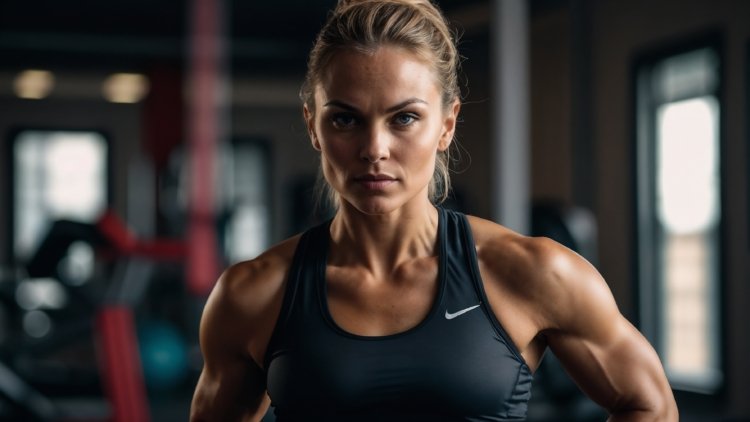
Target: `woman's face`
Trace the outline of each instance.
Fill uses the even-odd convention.
[[[404,48],[387,46],[378,48],[373,55],[351,50],[341,51],[331,59],[315,89],[315,110],[304,109],[307,125],[314,148],[321,152],[321,165],[327,181],[340,195],[342,206],[350,205],[367,214],[383,214],[415,201],[428,201],[428,186],[433,174],[437,152],[446,150],[451,142],[460,105],[457,100],[450,108],[443,107],[441,91],[434,72],[429,64]]]

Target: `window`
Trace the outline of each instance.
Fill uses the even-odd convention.
[[[637,68],[637,133],[636,152],[639,299],[641,312],[641,328],[660,354],[669,378],[675,388],[703,392],[714,392],[722,383],[720,301],[721,165],[719,78],[719,58],[715,48],[703,47],[643,61]]]
[[[270,154],[266,143],[260,140],[250,139],[236,139],[224,149],[221,169],[224,186],[226,217],[223,234],[223,248],[227,261],[231,263],[254,258],[270,245],[271,237],[271,214],[269,205],[270,163]]]
[[[45,131],[27,130],[17,134],[12,145],[13,175],[12,250],[13,258],[22,262],[32,255],[52,222],[59,219],[68,219],[83,222],[95,222],[108,203],[108,149],[106,139],[99,133],[79,131]]]

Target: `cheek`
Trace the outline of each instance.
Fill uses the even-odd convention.
[[[394,155],[404,169],[412,174],[419,179],[426,178],[431,178],[434,170],[436,157],[436,146],[432,143],[422,145],[413,145],[409,148],[405,148],[399,151]]]
[[[346,177],[347,168],[351,167],[351,163],[355,160],[352,156],[352,147],[345,142],[339,142],[324,137],[321,143],[321,168],[326,179],[333,183],[337,179]]]
[[[347,143],[338,138],[334,135],[332,136],[330,129],[318,121],[316,124],[316,131],[318,135],[317,139],[321,154],[330,161],[338,162],[346,153]]]
[[[345,142],[339,142],[336,140],[326,139],[321,142],[321,152],[325,160],[334,165],[340,165],[345,162],[351,161],[353,152],[351,145]]]
[[[416,165],[421,162],[423,168],[432,168],[434,165],[439,145],[438,132],[430,129],[429,133],[422,134],[420,138],[420,142],[412,144],[412,146],[405,156]]]

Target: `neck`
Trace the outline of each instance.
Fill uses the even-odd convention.
[[[350,205],[342,203],[331,225],[331,247],[329,263],[333,265],[366,267],[373,275],[386,277],[403,263],[416,258],[434,256],[436,249],[438,218],[437,209],[428,202],[428,206],[404,207],[385,214],[373,215],[364,214]]]

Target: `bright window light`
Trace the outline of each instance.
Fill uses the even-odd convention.
[[[269,246],[271,220],[268,205],[268,198],[267,187],[269,170],[268,166],[269,158],[268,153],[262,142],[236,141],[226,150],[222,154],[224,162],[222,166],[226,206],[233,211],[226,225],[224,247],[228,261],[232,263],[254,258]]]
[[[666,369],[673,379],[697,382],[705,386],[715,387],[721,380],[716,349],[706,346],[718,342],[715,303],[717,285],[714,234],[719,218],[718,103],[714,97],[706,96],[665,104],[657,109],[657,213],[664,232],[662,248],[663,260],[662,276],[665,292],[663,307],[665,329],[662,341]]]
[[[107,205],[107,143],[100,134],[93,132],[44,131],[24,131],[14,140],[14,251],[17,258],[24,259],[30,257],[53,221],[59,219],[68,219],[85,222],[94,222]]]
[[[657,151],[658,169],[658,193],[660,202],[658,206],[660,220],[671,233],[678,234],[694,233],[704,230],[716,222],[719,214],[719,202],[717,186],[718,178],[717,123],[718,105],[714,97],[702,97],[663,105],[657,111],[658,131],[657,135],[660,140]]]
[[[637,112],[638,120],[637,167],[639,260],[641,329],[654,345],[661,357],[673,388],[713,394],[723,384],[720,287],[721,279],[721,219],[720,102],[718,98],[720,82],[719,57],[715,49],[705,47],[673,55],[667,55],[640,65],[638,76]]]

